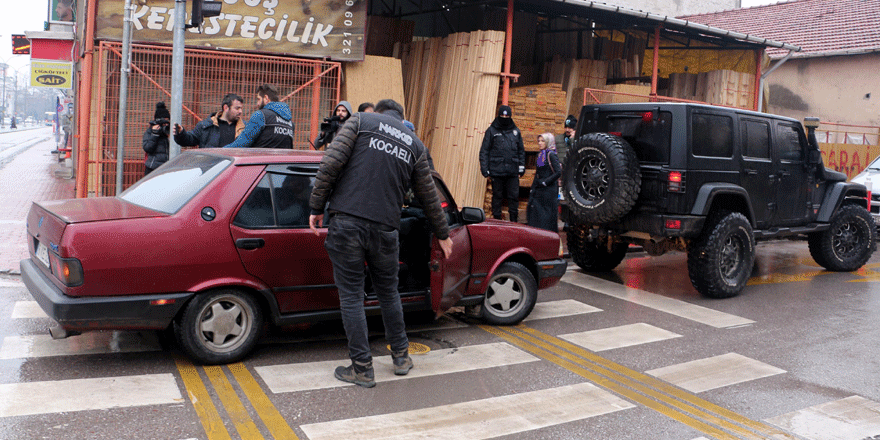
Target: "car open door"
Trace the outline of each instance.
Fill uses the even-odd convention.
[[[431,293],[432,309],[439,315],[453,306],[462,298],[469,284],[471,261],[471,242],[467,228],[463,223],[457,207],[441,179],[435,173],[434,180],[443,208],[446,213],[450,228],[449,236],[453,244],[453,250],[449,258],[445,258],[436,236],[432,238],[432,245],[430,258],[431,282]]]

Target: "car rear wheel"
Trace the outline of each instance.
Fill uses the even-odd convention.
[[[853,205],[847,205],[840,208],[832,219],[830,228],[825,231],[811,234],[808,238],[809,249],[812,256],[816,262],[828,270],[833,271],[853,271],[863,266],[871,256],[876,247],[874,223],[872,217],[864,207]]]
[[[496,325],[510,325],[518,323],[528,316],[534,307],[537,299],[537,283],[531,272],[524,265],[514,262],[507,262],[499,266],[488,282],[488,288],[482,304],[482,319],[488,323]]]
[[[197,295],[185,308],[180,318],[175,324],[175,336],[182,349],[193,359],[204,364],[223,364],[238,361],[248,354],[256,345],[263,322],[262,312],[255,300],[251,296],[236,290],[223,290]]]
[[[751,225],[745,216],[736,212],[720,212],[710,217],[700,236],[688,249],[688,270],[692,284],[702,295],[713,298],[726,298],[738,295],[744,288],[751,274],[755,256],[755,242]]]
[[[574,263],[578,265],[583,270],[591,272],[604,272],[611,271],[621,263],[625,257],[628,249],[628,243],[613,243],[609,249],[607,242],[587,241],[585,233],[585,227],[581,226],[572,226],[567,233],[567,243],[569,252]]]
[[[580,223],[593,224],[611,222],[619,219],[629,212],[635,204],[640,190],[641,178],[638,159],[633,148],[623,138],[605,133],[592,133],[580,137],[575,144],[575,150],[567,152],[566,163],[563,169],[563,191],[571,212]]]

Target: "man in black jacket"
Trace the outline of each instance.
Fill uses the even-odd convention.
[[[227,94],[223,99],[220,112],[213,115],[199,122],[192,131],[187,132],[180,124],[174,124],[174,139],[177,144],[183,146],[197,146],[201,148],[219,148],[231,143],[244,131],[245,125],[241,118],[243,111],[243,100],[238,94]]]
[[[322,150],[331,143],[339,129],[352,114],[350,102],[346,101],[340,101],[330,118],[325,118],[324,122],[320,124],[321,131],[314,141],[313,146],[314,150]]]
[[[491,179],[492,191],[492,198],[491,205],[493,218],[502,219],[502,200],[507,198],[508,204],[509,221],[518,222],[519,177],[525,173],[525,152],[521,133],[512,119],[512,109],[506,105],[501,105],[497,116],[485,133],[479,155],[481,172],[484,177]]]
[[[374,113],[356,113],[348,119],[326,150],[318,171],[309,203],[311,210],[309,222],[311,229],[318,235],[317,227],[322,224],[325,204],[331,218],[325,243],[333,267],[334,281],[338,289],[343,323],[348,339],[351,366],[337,368],[334,374],[337,379],[366,387],[375,386],[364,304],[365,262],[380,304],[387,340],[391,346],[394,374],[406,375],[414,365],[408,354],[408,341],[398,289],[399,249],[398,237],[401,209],[406,191],[411,187],[421,204],[446,257],[453,251],[446,217],[429,170],[427,150],[415,134],[403,125],[403,106],[389,99],[378,102]]]

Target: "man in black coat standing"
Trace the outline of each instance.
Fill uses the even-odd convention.
[[[157,102],[153,120],[149,122],[149,126],[145,132],[142,141],[143,149],[146,153],[144,177],[169,160],[169,143],[170,121],[170,114],[164,102]]]
[[[183,146],[197,146],[201,148],[218,148],[232,143],[244,131],[245,123],[241,118],[243,111],[243,100],[239,95],[230,93],[223,98],[220,112],[208,117],[197,124],[194,129],[188,132],[178,124],[174,124],[174,139],[177,144]]]
[[[502,200],[507,198],[510,221],[517,222],[518,218],[519,178],[525,173],[525,154],[523,141],[520,131],[512,119],[512,109],[506,105],[501,105],[497,116],[485,133],[479,155],[481,172],[484,177],[491,179],[492,189],[492,198],[491,205],[493,218],[502,219]]]

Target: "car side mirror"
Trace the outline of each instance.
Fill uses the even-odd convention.
[[[485,221],[485,213],[482,208],[470,207],[463,207],[461,210],[461,214],[463,223],[468,224],[473,224],[480,223]]]

